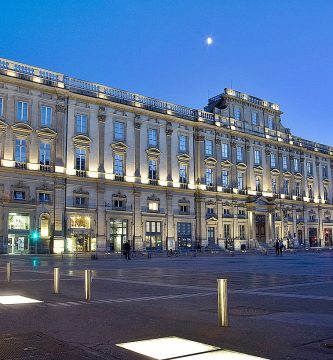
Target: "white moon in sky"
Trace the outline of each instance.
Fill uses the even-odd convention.
[[[208,36],[210,37],[207,37],[206,41],[207,45],[212,45],[213,41],[212,37]]]

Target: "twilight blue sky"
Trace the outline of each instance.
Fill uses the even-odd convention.
[[[181,0],[61,0],[21,0],[10,1],[0,0],[0,57],[6,58],[64,73],[82,79],[100,83],[195,108],[205,107],[208,95],[215,95],[233,83],[233,88],[270,101],[279,103],[284,114],[283,123],[290,128],[294,134],[333,146],[331,117],[333,73],[333,1],[329,0]],[[209,34],[214,38],[214,46],[208,47],[204,41]]]

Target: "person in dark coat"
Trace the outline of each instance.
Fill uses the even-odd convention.
[[[275,244],[276,255],[277,257],[280,253],[280,244],[278,239],[276,239]]]
[[[127,241],[124,245],[125,258],[126,260],[130,260],[130,253],[131,247],[129,242]]]
[[[283,241],[281,240],[280,239],[279,246],[279,252],[282,257],[282,251],[284,247]]]

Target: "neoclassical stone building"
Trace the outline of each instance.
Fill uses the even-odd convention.
[[[0,58],[0,248],[2,253],[15,253],[93,251],[120,251],[123,243],[128,240],[135,249],[160,249],[210,247],[228,248],[255,247],[258,243],[271,244],[273,239],[279,238],[291,245],[332,246],[333,214],[333,148],[296,137],[280,123],[282,113],[277,105],[231,89],[225,89],[223,93],[210,99],[204,110],[197,110],[140,95],[69,77],[58,73]]]

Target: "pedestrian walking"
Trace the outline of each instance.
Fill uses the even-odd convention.
[[[279,251],[281,257],[282,255],[282,251],[284,247],[283,241],[281,239],[279,242]]]
[[[131,247],[129,242],[128,241],[124,244],[124,248],[125,258],[126,260],[130,260],[130,253]]]
[[[275,244],[276,255],[277,257],[280,253],[280,244],[278,239],[276,239]]]

